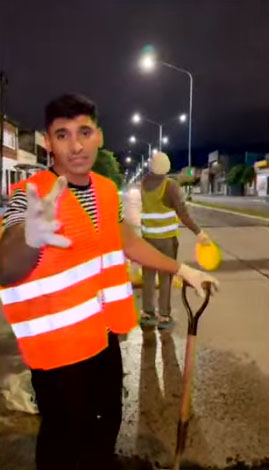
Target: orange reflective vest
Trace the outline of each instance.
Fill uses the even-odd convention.
[[[59,200],[56,217],[62,223],[59,232],[73,241],[71,247],[66,249],[49,246],[44,247],[37,266],[25,280],[13,285],[1,289],[1,296],[4,312],[16,336],[25,362],[32,368],[51,369],[81,361],[97,354],[108,346],[107,331],[125,334],[137,325],[137,319],[131,285],[122,248],[118,224],[118,196],[114,184],[106,178],[91,172],[90,177],[94,188],[98,212],[98,230],[96,230],[89,216],[71,191],[67,189]],[[57,177],[51,172],[44,171],[36,174],[27,180],[13,186],[12,191],[19,188],[24,189],[29,181],[37,185],[40,197],[44,197],[51,189]]]

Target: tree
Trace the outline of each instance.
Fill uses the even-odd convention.
[[[242,183],[242,177],[244,172],[245,166],[244,164],[238,164],[231,168],[227,176],[227,180],[229,185],[241,185]]]
[[[233,167],[232,167],[227,176],[227,180],[229,185],[233,187],[233,192],[239,190],[241,195],[244,195],[246,187],[246,184],[251,183],[254,179],[255,175],[255,171],[253,167],[245,164],[240,164]]]
[[[254,167],[243,164],[239,164],[233,167],[232,167],[228,174],[227,178],[229,185],[244,185],[253,181],[255,176],[255,172]]]
[[[252,183],[255,177],[255,171],[253,166],[246,166],[242,175],[241,181],[243,185],[244,184]]]
[[[120,166],[113,152],[107,150],[103,148],[99,149],[96,161],[92,168],[95,172],[107,177],[111,179],[117,186],[119,189],[121,186],[123,181],[123,177],[120,171]]]

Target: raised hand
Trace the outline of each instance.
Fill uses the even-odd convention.
[[[71,244],[71,240],[61,235],[55,233],[60,227],[60,222],[55,219],[56,210],[58,201],[67,186],[67,181],[64,176],[60,176],[55,183],[48,195],[43,198],[38,197],[36,185],[29,183],[26,190],[28,207],[27,205],[25,224],[25,239],[28,246],[35,248],[40,248],[46,245],[57,246],[55,247],[68,248]]]

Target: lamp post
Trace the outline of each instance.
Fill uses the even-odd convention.
[[[144,154],[137,153],[135,152],[131,152],[129,149],[127,157],[125,159],[125,163],[129,165],[135,160],[132,157],[132,155],[137,156],[141,158],[141,163],[137,163],[136,168],[136,174],[135,179],[141,174],[142,177],[143,175],[144,170],[147,166],[147,165],[145,161],[145,157]],[[136,142],[136,140],[135,136],[131,136],[129,139],[129,141]]]
[[[132,144],[140,143],[140,142],[147,145],[148,151],[148,158],[150,159],[152,155],[152,144],[136,138],[137,137],[133,135],[129,137],[129,142]],[[168,141],[168,137],[164,138],[163,139],[163,144],[164,142],[165,144],[164,139],[167,139],[166,142],[167,143]]]
[[[150,47],[150,52],[143,53],[140,62],[141,67],[144,71],[151,72],[155,69],[157,65],[161,65],[182,74],[185,74],[189,79],[189,105],[188,128],[188,166],[191,167],[192,165],[192,157],[191,153],[192,145],[192,119],[193,97],[193,76],[191,72],[185,69],[163,61],[158,61],[156,55]],[[185,122],[184,118],[180,122]]]
[[[188,76],[190,85],[189,96],[189,109],[188,130],[188,166],[191,167],[192,165],[192,157],[191,153],[192,147],[192,119],[193,97],[193,75],[189,71],[184,69],[162,61],[162,65],[167,67],[180,73],[184,74]],[[183,121],[184,123],[184,119],[183,117]]]
[[[148,118],[143,116],[143,118],[139,113],[135,113],[132,117],[132,121],[134,124],[138,124],[143,120],[149,123],[158,127],[159,129],[159,138],[158,136],[159,144],[159,148],[160,152],[162,150],[163,136],[163,124],[159,123]]]
[[[185,114],[181,114],[179,117],[179,121],[182,123],[185,123],[187,120],[187,114],[183,113]]]

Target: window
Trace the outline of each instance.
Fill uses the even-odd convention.
[[[15,132],[9,131],[11,130],[4,129],[3,140],[4,147],[9,148],[13,150],[16,150],[16,136]]]

